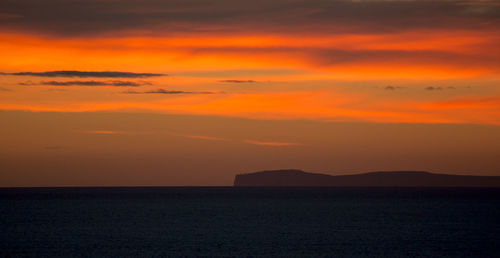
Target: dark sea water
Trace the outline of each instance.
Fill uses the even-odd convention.
[[[0,189],[0,257],[148,257],[181,256],[308,257],[312,256],[425,257],[500,257],[500,189],[420,188],[271,188],[193,187],[189,188],[160,187],[156,188],[30,188]]]

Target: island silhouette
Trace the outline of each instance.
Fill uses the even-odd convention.
[[[464,175],[440,174],[423,171],[383,171],[346,175],[331,175],[316,173],[311,173],[293,169],[287,170],[273,170],[242,174],[236,175],[234,181],[234,187],[291,187],[295,186],[300,187],[500,187],[500,176],[482,176]]]

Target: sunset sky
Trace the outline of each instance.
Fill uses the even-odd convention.
[[[379,170],[424,170],[442,173],[485,175],[500,175],[500,2],[493,0],[338,0],[209,1],[193,0],[76,0],[1,0],[0,8],[0,186],[209,185],[231,185],[235,174],[260,170],[293,168],[332,174],[346,174]]]

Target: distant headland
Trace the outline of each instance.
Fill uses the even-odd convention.
[[[500,187],[500,176],[482,176],[462,175],[442,174],[432,173],[424,171],[393,171],[371,172],[358,174],[333,176],[331,175],[305,172],[300,170],[274,170],[270,171],[262,171],[253,173],[239,174],[235,176],[234,183],[234,187],[269,187],[274,186],[289,187],[293,186],[314,187]]]

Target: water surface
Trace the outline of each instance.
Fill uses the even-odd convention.
[[[100,257],[155,256],[343,256],[411,256],[500,257],[500,189],[458,188],[244,188],[222,187],[159,187],[133,188],[0,188],[0,256]]]

